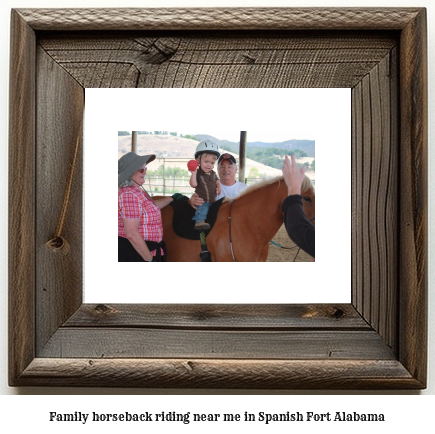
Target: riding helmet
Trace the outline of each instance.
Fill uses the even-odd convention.
[[[196,148],[195,154],[195,158],[196,158],[201,154],[206,153],[210,153],[216,155],[218,159],[220,155],[220,154],[218,145],[212,141],[210,140],[204,140],[199,143]]]

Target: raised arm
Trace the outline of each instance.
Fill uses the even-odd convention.
[[[301,187],[305,176],[305,172],[306,166],[303,166],[299,171],[294,155],[291,155],[291,162],[286,154],[282,170],[284,178],[288,188],[288,195],[301,194]]]
[[[190,185],[192,188],[196,188],[198,184],[197,181],[197,169],[191,173],[190,181]]]

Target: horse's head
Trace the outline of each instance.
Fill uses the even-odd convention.
[[[310,179],[306,176],[301,188],[301,194],[303,201],[303,209],[305,214],[307,218],[311,223],[311,224],[315,225],[315,191],[312,184]]]

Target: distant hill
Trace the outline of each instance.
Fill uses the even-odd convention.
[[[143,135],[139,134],[137,138],[137,153],[141,155],[151,154],[152,153],[162,157],[181,158],[193,157],[198,142],[194,140],[185,138],[170,136],[172,135]],[[126,136],[118,136],[118,152],[125,153],[131,151],[131,135]]]
[[[314,141],[304,140],[290,140],[280,143],[250,142],[247,143],[246,157],[250,162],[246,165],[250,167],[259,164],[260,173],[266,173],[269,175],[282,172],[274,172],[277,169],[281,170],[283,162],[284,154],[283,150],[291,151],[298,149],[306,153],[306,157],[301,153],[301,159],[298,159],[298,163],[302,164],[306,163],[311,164],[314,158]],[[167,135],[145,135],[139,134],[137,138],[137,153],[141,155],[152,154],[156,154],[157,158],[193,158],[198,141],[177,136]],[[210,135],[200,134],[194,134],[198,140],[211,140],[218,144],[220,148],[232,153],[238,158],[239,150],[239,143],[225,140],[220,140]],[[122,155],[131,150],[131,135],[118,136],[118,158]],[[268,166],[271,170],[266,169]]]
[[[152,154],[156,154],[157,157],[155,161],[151,163],[150,170],[155,170],[163,163],[159,157],[170,158],[184,158],[193,159],[193,158],[198,141],[179,137],[175,137],[168,135],[138,135],[137,153],[141,155]],[[269,166],[247,158],[246,163],[246,177],[248,177],[251,168],[255,167],[261,175],[272,176],[277,176],[282,174],[281,170]],[[126,153],[131,151],[131,135],[125,136],[118,136],[118,159]],[[180,162],[173,161],[165,164],[168,167],[179,167],[186,170],[186,161]],[[237,148],[237,152],[232,152],[237,160],[239,157]]]
[[[171,157],[178,157],[192,155],[195,148],[198,143],[195,140],[167,135],[144,135],[138,134],[138,152],[142,153],[162,147],[162,152]],[[287,149],[292,150],[299,149],[305,152],[308,157],[315,157],[315,140],[305,140],[293,139],[282,142],[251,142],[247,141],[247,148],[261,148],[272,147],[282,149]],[[199,141],[206,140],[211,140],[227,150],[237,153],[239,152],[239,142],[233,142],[226,140],[221,140],[213,136],[204,134],[195,134]],[[118,136],[119,151],[124,153],[131,149],[131,136]],[[169,143],[173,144],[176,143],[178,147],[172,148],[169,152],[166,148]]]
[[[249,142],[249,132],[248,135],[247,147],[257,148],[272,147],[292,150],[299,149],[303,151],[310,157],[315,157],[315,140],[307,140],[293,139],[282,142]],[[195,134],[196,137],[201,140],[211,140],[217,143],[221,147],[234,152],[239,152],[239,142],[231,142],[227,140],[221,140],[209,135],[201,134]]]

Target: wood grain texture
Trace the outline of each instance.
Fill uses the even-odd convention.
[[[427,167],[428,162],[427,147],[428,138],[427,125],[427,39],[426,14],[424,9],[416,19],[411,22],[401,34],[401,49],[400,62],[404,65],[401,69],[400,82],[401,94],[400,103],[401,115],[400,124],[402,164],[401,168],[400,187],[402,203],[400,217],[400,238],[402,245],[407,247],[400,250],[400,323],[398,332],[400,337],[399,359],[407,365],[411,373],[422,379],[426,379],[427,335],[427,223],[428,216],[427,195],[428,188]]]
[[[378,331],[390,346],[397,349],[397,328],[398,316],[394,306],[397,300],[398,257],[397,253],[399,194],[398,178],[400,149],[397,145],[399,112],[392,101],[397,101],[398,85],[397,73],[390,67],[397,64],[397,51],[394,47],[362,80],[352,91],[352,107],[354,120],[352,126],[353,158],[352,201],[353,205],[352,240],[353,265],[356,272],[353,281],[353,298],[355,307],[374,329]]]
[[[35,160],[36,156],[35,141],[36,116],[35,103],[35,83],[33,79],[35,75],[36,41],[34,33],[29,27],[17,14],[13,12],[11,22],[11,47],[10,92],[9,149],[9,245],[8,269],[9,289],[9,378],[16,378],[35,357],[35,344],[33,339],[35,331],[35,303],[33,290],[35,275],[35,239],[36,229],[34,224],[35,216]],[[17,189],[17,179],[20,185]]]
[[[18,381],[26,385],[83,386],[116,387],[121,384],[125,387],[157,387],[161,388],[176,387],[189,388],[266,389],[354,389],[357,383],[359,388],[378,389],[387,388],[394,389],[418,389],[422,385],[413,378],[399,362],[374,360],[368,361],[355,360],[349,361],[321,360],[288,361],[274,360],[266,362],[262,360],[223,360],[179,359],[47,359],[35,358]]]
[[[380,34],[365,36],[350,32],[345,34],[317,33],[295,33],[283,35],[278,33],[263,35],[227,31],[225,35],[208,33],[200,38],[193,36],[166,36],[155,34],[145,37],[141,34],[132,34],[127,37],[112,35],[106,37],[89,34],[76,38],[73,34],[52,38],[44,36],[38,40],[45,51],[84,87],[116,87],[225,88],[266,88],[353,87],[363,79],[389,52],[397,43],[397,38]]]
[[[230,29],[267,30],[292,30],[311,29],[320,30],[377,29],[400,30],[406,27],[420,12],[421,8],[242,8],[204,8],[188,9],[184,8],[124,9],[17,9],[18,13],[36,30],[50,30],[54,28],[65,31],[72,30],[151,30],[155,29],[176,30],[226,30]]]
[[[60,252],[55,253],[46,248],[45,243],[55,235],[62,209],[67,182],[69,178],[77,139],[82,142],[82,128],[84,105],[84,89],[62,68],[50,58],[45,51],[38,47],[37,54],[37,134],[36,141],[38,150],[36,165],[36,263],[38,264],[36,272],[36,288],[37,352],[41,349],[50,337],[73,313],[81,305],[83,281],[82,255],[83,243],[82,235],[83,179],[82,144],[79,144],[78,164],[72,176],[72,184],[66,210],[66,219],[62,234],[70,246],[70,252],[65,255]],[[45,311],[54,313],[46,316]]]
[[[10,173],[30,175],[25,204],[10,194],[10,385],[28,385],[146,387],[293,388],[424,388],[426,384],[427,292],[427,103],[426,16],[424,8],[393,9],[270,9],[139,9],[116,10],[26,9],[12,12]],[[51,258],[40,246],[54,228],[64,189],[63,183],[73,148],[72,137],[81,129],[84,87],[352,87],[352,305],[182,305],[81,305],[81,184],[75,184],[66,231],[73,242],[70,260]]]
[[[76,357],[83,358],[154,358],[196,358],[231,359],[255,359],[322,360],[335,359],[340,361],[352,359],[365,360],[395,360],[395,355],[379,335],[373,330],[354,331],[340,330],[292,330],[288,331],[272,330],[260,330],[246,331],[237,329],[227,330],[200,330],[144,328],[112,327],[109,334],[106,329],[95,327],[60,328],[50,339],[39,353],[39,357],[59,358],[63,357],[70,358]]]
[[[192,305],[182,304],[84,304],[65,322],[64,327],[88,327],[94,325],[101,327],[137,327],[146,328],[198,330],[265,330],[269,331],[310,330],[370,330],[371,328],[355,309],[352,305],[315,304],[301,305],[271,304],[267,305],[259,304],[252,305],[246,304],[241,305],[197,304]]]

